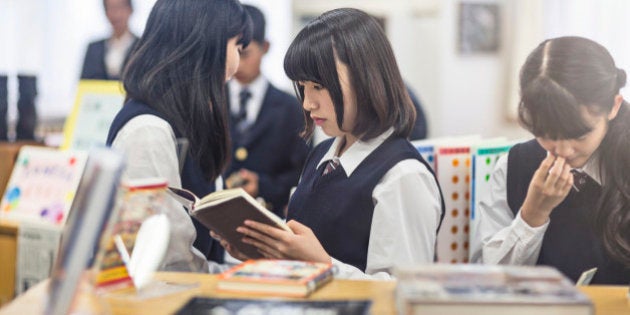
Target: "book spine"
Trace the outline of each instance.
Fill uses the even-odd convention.
[[[330,267],[323,273],[317,276],[310,280],[306,283],[307,293],[308,294],[312,292],[325,283],[333,279],[333,269],[334,268]]]

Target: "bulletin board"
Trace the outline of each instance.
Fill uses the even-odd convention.
[[[64,138],[61,149],[88,150],[91,146],[105,145],[107,136],[111,123],[123,104],[125,96],[124,89],[121,82],[114,81],[81,80],[78,86],[77,93],[72,112],[67,119],[64,126]]]

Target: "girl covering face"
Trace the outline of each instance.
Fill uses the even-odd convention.
[[[297,36],[289,48],[284,65],[287,75],[294,81],[296,91],[304,109],[305,127],[304,136],[309,138],[316,124],[332,138],[316,146],[307,160],[298,185],[289,203],[287,219],[292,233],[247,220],[236,230],[242,233],[245,241],[257,247],[265,257],[330,262],[336,265],[342,278],[390,278],[388,270],[396,264],[415,263],[429,263],[433,261],[436,236],[443,214],[443,202],[436,178],[418,152],[406,139],[413,127],[415,112],[403,83],[389,43],[377,22],[364,12],[354,9],[337,9],[325,13],[307,25]],[[224,240],[222,244],[238,258],[247,259],[241,254],[234,251]]]
[[[529,56],[521,71],[521,101],[519,105],[519,117],[521,124],[535,136],[534,140],[514,146],[506,157],[499,161],[493,177],[492,195],[481,202],[478,229],[472,240],[472,260],[486,263],[541,264],[554,266],[576,281],[583,272],[594,267],[599,268],[593,279],[594,283],[627,284],[630,280],[630,174],[630,133],[630,115],[627,104],[618,92],[626,83],[626,71],[617,69],[611,56],[604,47],[588,39],[576,37],[562,37],[544,41]]]

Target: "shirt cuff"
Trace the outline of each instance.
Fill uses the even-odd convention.
[[[344,263],[338,260],[333,257],[330,258],[335,269],[335,278],[340,279],[363,280],[394,280],[390,274],[386,272],[378,272],[374,274],[367,274],[362,271],[354,266],[349,264]]]
[[[521,211],[520,209],[512,223],[512,229],[517,236],[522,240],[526,242],[534,238],[538,237],[542,238],[547,229],[549,225],[550,220],[548,220],[542,225],[538,227],[533,227],[529,225],[526,221],[524,221],[521,215]]]

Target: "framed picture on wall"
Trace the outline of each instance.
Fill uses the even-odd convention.
[[[500,45],[500,9],[498,4],[494,3],[461,2],[459,6],[458,31],[458,49],[461,54],[488,53],[493,53],[498,52]]]

